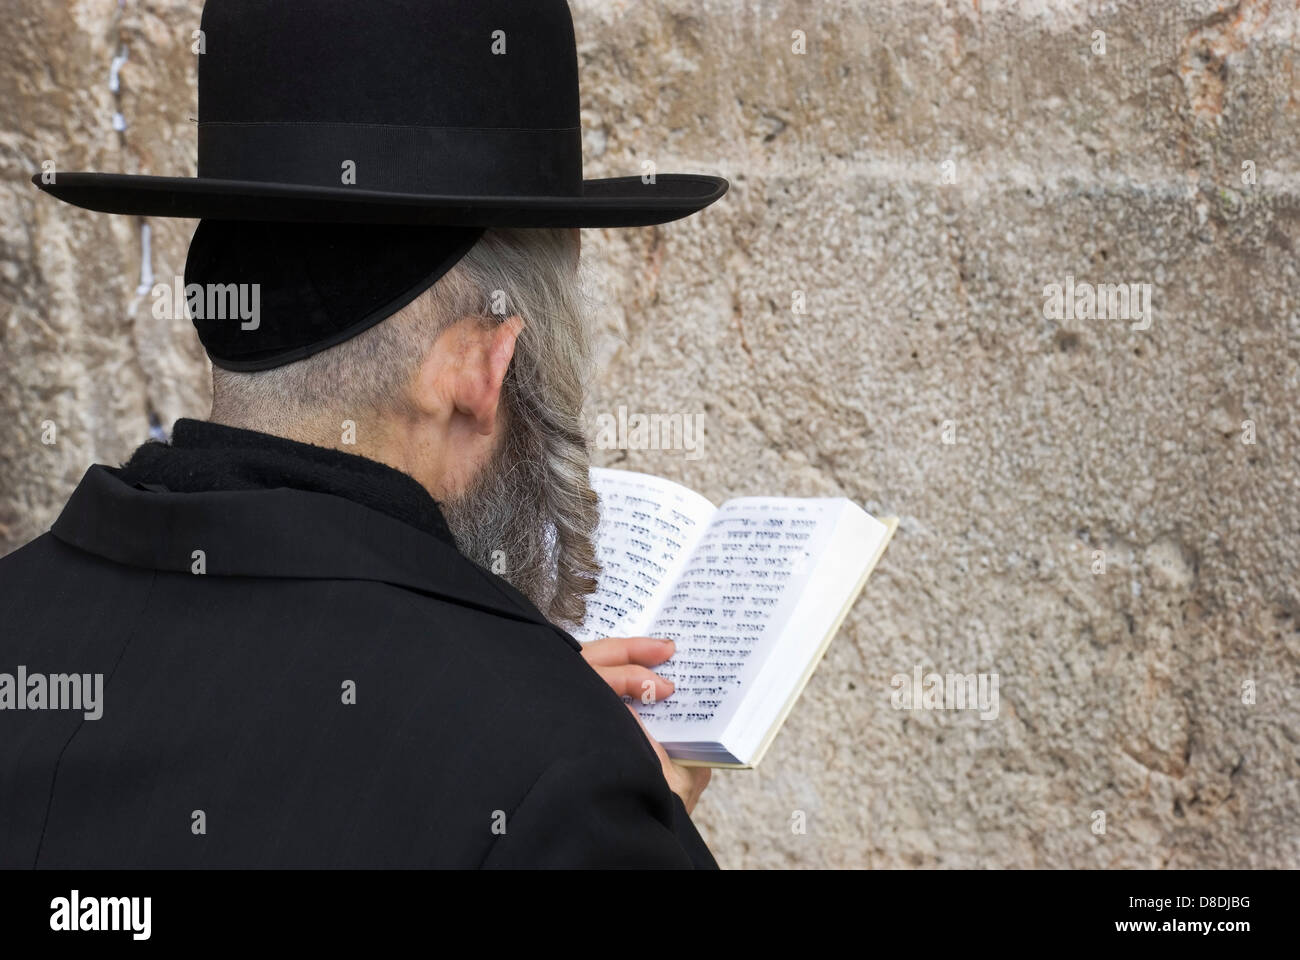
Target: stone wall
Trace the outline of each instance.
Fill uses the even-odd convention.
[[[1300,619],[1300,284],[1294,254],[1300,239],[1300,6],[1293,0],[1020,1],[576,0],[589,177],[692,170],[730,177],[730,195],[698,217],[657,228],[585,233],[601,326],[591,411],[704,414],[706,437],[696,460],[683,451],[596,450],[597,460],[685,481],[716,501],[743,494],[841,495],[902,521],[896,539],[759,771],[716,774],[696,817],[723,866],[1300,867]],[[155,320],[138,296],[143,223],[59,205],[26,182],[49,159],[60,170],[193,173],[197,3],[163,0],[109,4],[12,0],[1,24],[0,228],[0,549],[11,549],[46,528],[88,463],[121,461],[156,422],[206,414],[206,363],[189,328]],[[894,709],[891,677],[922,671],[999,674],[999,715]],[[1150,284],[1150,321],[1048,318],[1043,290],[1073,282]],[[149,221],[154,276],[179,274],[193,222]],[[119,91],[109,90],[110,60],[125,47]],[[57,444],[40,443],[44,421],[57,425]]]

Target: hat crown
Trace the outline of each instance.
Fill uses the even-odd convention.
[[[199,62],[198,172],[200,177],[321,187],[355,185],[357,189],[452,195],[500,195],[577,196],[583,191],[577,62],[572,17],[564,0],[207,0],[201,20],[205,50]]]
[[[199,122],[320,122],[472,127],[575,128],[579,125],[578,71],[572,17],[564,0],[210,0],[200,19],[207,51],[198,58]]]

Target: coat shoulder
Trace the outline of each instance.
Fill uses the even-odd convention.
[[[418,661],[454,657],[458,679],[479,702],[480,712],[489,702],[498,715],[518,718],[525,730],[553,741],[568,737],[588,748],[626,749],[632,733],[639,742],[645,740],[621,700],[555,628],[466,607],[381,584],[369,584],[391,618],[389,638],[394,656],[411,655]]]

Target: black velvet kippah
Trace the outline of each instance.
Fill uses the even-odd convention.
[[[484,229],[380,224],[325,224],[202,220],[191,239],[185,272],[187,306],[203,346],[216,366],[235,371],[263,370],[294,362],[351,338],[399,311],[451,269],[476,244]]]

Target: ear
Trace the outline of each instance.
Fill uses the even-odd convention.
[[[503,384],[513,356],[518,336],[523,328],[523,319],[516,314],[499,322],[485,323],[483,317],[467,316],[445,329],[421,366],[416,381],[417,405],[436,417],[477,434],[490,435],[495,431]]]

